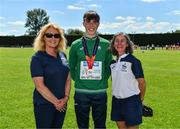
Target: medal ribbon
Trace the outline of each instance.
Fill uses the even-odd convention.
[[[86,41],[84,37],[82,38],[82,42],[84,50],[86,60],[88,64],[88,68],[91,69],[92,69],[93,65],[96,55],[99,43],[99,37],[96,38],[96,41],[94,46],[93,51],[92,57],[89,56],[89,53],[87,47]]]

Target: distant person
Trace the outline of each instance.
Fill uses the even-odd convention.
[[[75,111],[77,120],[78,128],[85,129],[89,128],[89,114],[92,109],[92,116],[94,123],[94,128],[99,128],[103,129],[106,128],[106,124],[107,102],[107,97],[106,90],[108,86],[108,79],[110,75],[110,70],[109,66],[112,59],[112,55],[108,49],[110,44],[109,45],[109,41],[102,38],[97,34],[97,30],[99,26],[100,22],[100,18],[98,14],[94,11],[87,11],[83,17],[83,24],[85,28],[86,32],[84,36],[77,40],[72,43],[71,48],[69,54],[69,62],[70,70],[72,78],[75,82],[75,97],[74,95],[75,103]]]
[[[119,129],[137,129],[142,122],[142,101],[144,100],[145,92],[146,87],[145,82],[143,71],[140,60],[139,60],[134,56],[132,54],[133,51],[132,46],[130,39],[126,34],[122,33],[118,33],[113,36],[113,38],[111,42],[111,51],[114,56],[116,56],[116,60],[112,61],[111,66],[110,64],[112,79],[112,105],[111,116],[111,120],[116,121],[117,125]]]
[[[62,128],[66,112],[67,104],[70,92],[70,79],[71,81],[69,70],[67,63],[66,56],[64,52],[66,46],[65,41],[63,30],[56,25],[51,23],[49,23],[41,28],[41,29],[35,40],[34,45],[34,49],[36,52],[32,57],[30,68],[32,79],[35,85],[34,94],[33,93],[34,112],[36,123],[36,127],[39,128]]]

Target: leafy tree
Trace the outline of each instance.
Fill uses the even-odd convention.
[[[25,22],[25,27],[28,28],[27,33],[30,35],[36,35],[42,26],[46,25],[45,24],[49,23],[49,16],[47,16],[47,14],[45,10],[39,8],[39,9],[28,10],[26,16],[27,14],[26,24]]]
[[[78,29],[68,29],[67,31],[67,35],[83,35],[84,33],[84,32]]]
[[[180,30],[177,30],[173,33],[180,33]]]

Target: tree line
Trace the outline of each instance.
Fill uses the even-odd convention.
[[[136,45],[140,46],[144,46],[154,44],[156,46],[162,46],[175,44],[180,43],[180,33],[168,33],[166,34],[129,34],[130,37],[132,41]],[[19,47],[23,46],[23,47],[27,46],[31,47],[33,44],[35,36],[29,35],[26,35],[22,36],[0,36],[0,46],[3,47]],[[70,46],[72,43],[74,41],[82,36],[82,34],[74,35],[65,35],[65,36],[67,40],[67,46]],[[100,36],[110,41],[112,39],[113,35],[101,35],[100,33]]]

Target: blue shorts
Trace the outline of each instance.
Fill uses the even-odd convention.
[[[138,125],[142,123],[142,103],[139,95],[135,95],[124,99],[118,99],[113,96],[112,98],[112,102],[111,119],[113,121],[125,121],[125,122],[127,126],[133,126]]]

